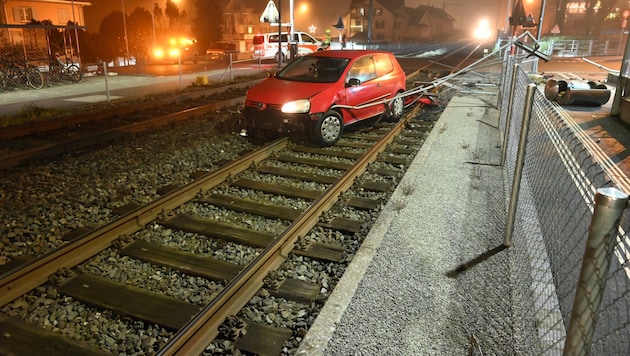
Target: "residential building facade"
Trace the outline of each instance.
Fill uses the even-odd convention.
[[[415,8],[407,7],[404,0],[352,0],[349,11],[345,16],[344,22],[349,24],[346,28],[348,38],[358,43],[380,43],[397,44],[417,42],[447,37],[453,32],[454,19],[443,10],[438,8],[422,5]]]
[[[84,26],[85,22],[83,14],[83,7],[92,5],[90,2],[69,0],[2,0],[0,3],[0,47],[21,46],[36,52],[43,47],[47,47],[45,29],[53,29],[68,25],[68,22],[73,22],[78,26]],[[32,25],[32,21],[44,21],[45,19],[51,23],[41,28],[37,28]]]

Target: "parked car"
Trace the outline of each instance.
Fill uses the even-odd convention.
[[[334,145],[341,137],[344,127],[365,119],[383,114],[391,118],[397,119],[401,117],[404,109],[404,97],[400,94],[406,90],[405,74],[396,59],[391,52],[368,50],[332,50],[317,52],[301,57],[290,63],[275,75],[270,76],[262,82],[248,90],[242,118],[242,128],[241,135],[245,136],[266,131],[278,133],[304,132],[310,134],[313,140],[323,146]]]
[[[290,48],[288,42],[290,37],[287,32],[282,32],[280,37],[278,32],[273,32],[269,33],[257,34],[253,37],[252,58],[273,58],[277,61],[281,58],[284,63],[290,56]],[[323,50],[321,41],[307,33],[298,31],[293,33],[293,39],[291,42],[296,45],[297,56],[303,56],[318,51]],[[280,40],[282,43],[282,50],[280,53],[278,49]]]
[[[206,60],[217,60],[224,61],[229,59],[229,53],[238,53],[237,49],[236,44],[228,42],[215,42],[211,47],[206,50]]]

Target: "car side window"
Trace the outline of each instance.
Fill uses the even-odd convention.
[[[375,54],[374,59],[376,67],[376,72],[379,77],[383,76],[393,71],[394,68],[390,57],[386,54]]]
[[[315,43],[317,42],[314,38],[307,34],[303,33],[302,34],[302,38],[303,42]]]
[[[374,61],[372,56],[367,56],[360,58],[353,64],[348,73],[346,80],[347,83],[351,78],[355,78],[362,82],[364,82],[376,78],[376,71]]]

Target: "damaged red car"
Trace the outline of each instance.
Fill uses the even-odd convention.
[[[381,115],[394,119],[401,118],[406,100],[402,95],[406,89],[405,74],[392,52],[369,50],[334,50],[316,52],[299,58],[248,91],[241,121],[242,129],[241,134],[245,136],[264,131],[278,133],[305,132],[318,144],[324,146],[334,145],[342,135],[344,127],[365,119]]]

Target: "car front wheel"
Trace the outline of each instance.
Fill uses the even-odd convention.
[[[313,137],[317,144],[324,146],[332,146],[340,139],[343,129],[343,121],[341,115],[335,111],[331,110],[322,115],[321,118],[314,124]]]

